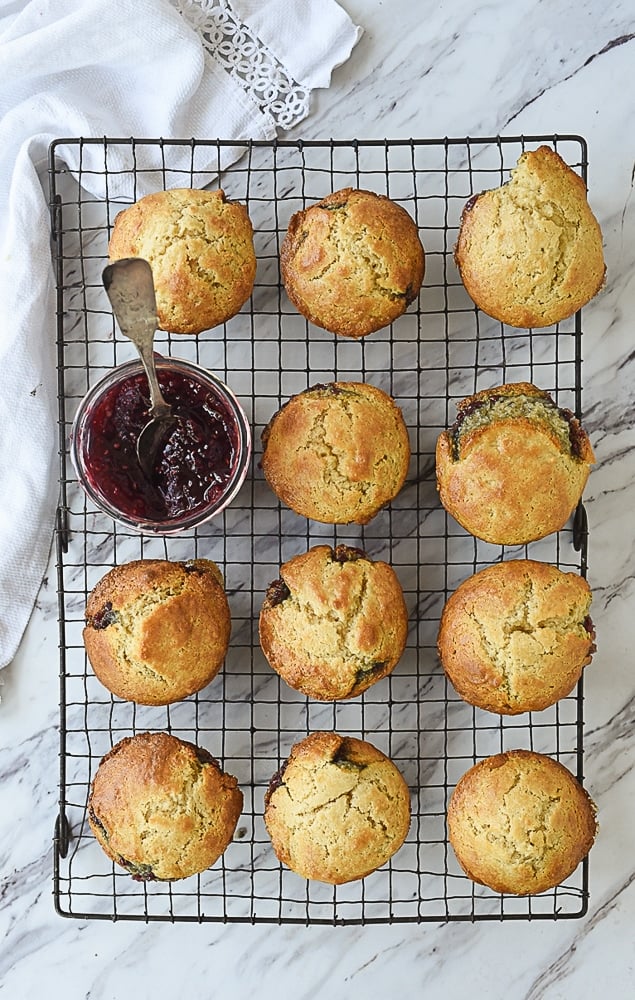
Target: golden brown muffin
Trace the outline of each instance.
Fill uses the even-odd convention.
[[[456,424],[439,436],[436,449],[436,468],[437,486],[443,506],[468,532],[488,542],[509,545],[520,544],[541,538],[562,528],[579,502],[595,457],[587,435],[571,412],[558,407],[548,393],[528,383],[513,383],[484,390],[459,402]]]
[[[489,711],[511,715],[531,711],[541,711],[572,691],[595,650],[593,626],[589,614],[592,596],[588,583],[579,574],[563,572],[554,566],[531,560],[512,560],[487,567],[464,581],[449,598],[442,613],[438,637],[438,650],[445,672],[461,697],[471,704]]]
[[[318,326],[342,336],[360,338],[387,325],[400,316],[417,296],[423,280],[425,264],[424,252],[415,223],[405,209],[386,197],[370,191],[347,188],[331,194],[292,217],[280,253],[282,279],[289,298],[302,315]]]
[[[408,786],[394,763],[375,747],[364,741],[330,732],[315,732],[294,746],[286,763],[273,778],[265,797],[265,823],[277,858],[302,877],[332,884],[341,884],[363,878],[388,861],[403,844],[410,826],[410,800]]]
[[[479,308],[492,317],[515,327],[545,327],[569,317],[595,296],[604,283],[605,269],[600,228],[588,204],[586,188],[582,179],[550,147],[542,146],[536,150],[523,153],[507,184],[482,193],[469,200],[463,211],[455,254],[455,260],[467,292]]]
[[[214,864],[230,843],[243,806],[243,797],[235,777],[225,774],[207,751],[166,733],[148,732],[121,740],[101,761],[92,783],[88,805],[88,819],[94,835],[107,856],[131,873],[135,879],[145,881],[181,879],[204,870]]]
[[[223,190],[172,189],[147,195],[117,215],[108,249],[110,261],[132,257],[142,257],[151,264],[155,288],[159,326],[164,330],[179,334],[197,334],[225,322],[239,311],[252,293],[256,270],[252,225],[245,207],[240,203],[226,200]]]
[[[294,396],[275,414],[262,434],[263,451],[261,466],[271,488],[282,501],[298,514],[325,523],[366,523],[398,494],[406,478],[410,455],[409,436],[401,411],[390,396],[378,388],[367,383],[337,382],[312,387]]]
[[[230,612],[219,569],[211,560],[197,559],[185,562],[172,562],[164,560],[137,560],[113,568],[96,585],[89,597],[86,610],[86,626],[83,632],[85,648],[96,676],[113,693],[123,699],[146,705],[166,705],[182,699],[204,688],[218,673],[227,652],[231,627]]]
[[[270,585],[260,614],[259,625],[260,643],[270,665],[291,687],[317,700],[334,700],[355,697],[391,672],[402,655],[407,640],[408,616],[402,589],[394,570],[386,562],[372,560],[361,550],[340,544],[336,549],[321,544],[291,559],[281,566],[281,578]]]
[[[565,767],[548,756],[526,750],[513,750],[490,757],[473,766],[459,781],[450,800],[447,816],[449,839],[462,868],[473,881],[486,885],[497,892],[525,895],[543,892],[563,882],[576,868],[591,849],[597,832],[596,809],[588,794]]]

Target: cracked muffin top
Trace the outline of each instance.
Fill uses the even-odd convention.
[[[606,279],[600,227],[588,204],[585,182],[548,146],[521,154],[510,181],[500,187],[481,193],[468,201],[463,211],[455,253],[455,260],[466,290],[477,306],[492,317],[514,327],[545,327],[569,317],[596,295]]]
[[[294,396],[276,413],[262,433],[263,452],[261,466],[268,483],[279,499],[298,514],[323,523],[366,523],[397,495],[404,483],[408,470],[410,455],[409,435],[401,411],[392,398],[381,389],[366,383],[339,382],[313,386]]]
[[[252,293],[256,270],[252,225],[244,205],[226,200],[223,190],[211,191],[179,188],[147,195],[117,215],[108,248],[110,261],[132,257],[145,258],[151,265],[155,287],[159,327],[175,334],[197,334],[225,322],[238,312]]]
[[[504,545],[523,544],[562,529],[580,500],[595,458],[588,436],[570,410],[559,407],[548,393],[529,383],[510,383],[481,391],[459,402],[457,419],[453,426],[439,435],[436,447],[436,476],[440,499],[445,509],[470,533],[487,542]]]
[[[280,578],[269,586],[259,619],[260,645],[270,665],[291,687],[317,700],[335,700],[355,697],[386,676],[394,669],[404,650],[408,631],[408,616],[402,589],[394,570],[386,562],[372,560],[361,550],[343,545],[334,548],[321,544],[281,565]]]
[[[149,559],[133,561],[114,567],[95,586],[88,599],[83,634],[84,645],[95,674],[105,687],[120,698],[146,705],[166,705],[180,700],[204,688],[218,673],[227,652],[231,627],[230,612],[220,571],[213,561],[205,559],[176,562]]]
[[[406,210],[386,197],[370,191],[347,188],[330,194],[319,202],[292,216],[280,253],[282,279],[289,298],[299,312],[316,325],[336,334],[352,338],[360,338],[387,325],[400,316],[418,295],[424,276],[425,263],[424,252],[415,223]]]
[[[469,878],[498,892],[525,895],[542,892],[563,882],[577,867],[592,847],[597,832],[596,809],[588,794],[565,766],[549,757],[529,750],[511,750],[488,758],[475,765],[460,779],[451,797],[447,815],[449,839],[461,866]]]
[[[88,804],[88,820],[98,842],[109,858],[124,868],[138,881],[159,881],[180,879],[202,871],[214,864],[230,843],[243,805],[243,797],[235,777],[222,771],[217,761],[205,750],[166,733],[147,732],[120,740],[102,760],[92,782]]]
[[[343,737],[333,732],[315,732],[294,746],[287,761],[272,779],[265,797],[265,824],[278,859],[302,877],[336,885],[363,878],[387,862],[402,845],[408,833],[411,818],[409,789],[401,773],[392,761],[370,743],[353,737]]]
[[[541,711],[571,693],[595,650],[593,625],[589,616],[591,593],[588,583],[576,573],[566,573],[549,564],[530,560],[510,560],[485,568],[464,581],[449,598],[442,613],[438,637],[438,650],[444,670],[460,696],[469,703],[485,710],[510,715],[531,711]]]

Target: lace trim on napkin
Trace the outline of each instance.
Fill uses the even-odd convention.
[[[247,91],[263,113],[270,116],[277,128],[290,129],[309,114],[309,91],[294,80],[284,67],[250,28],[239,21],[226,0],[170,0],[177,10],[200,36],[205,50],[214,59]]]

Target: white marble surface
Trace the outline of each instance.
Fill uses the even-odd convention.
[[[382,138],[567,132],[583,134],[589,142],[589,193],[605,235],[608,287],[585,313],[584,411],[598,460],[585,495],[591,531],[589,568],[599,649],[585,680],[586,784],[599,807],[601,831],[591,856],[589,914],[572,921],[337,927],[135,924],[62,920],[52,911],[51,842],[57,797],[58,647],[54,562],[43,585],[31,623],[14,663],[4,672],[0,721],[0,878],[0,995],[16,1000],[36,995],[107,1000],[169,996],[236,997],[292,995],[305,998],[390,997],[405,994],[437,997],[576,998],[631,995],[635,985],[633,833],[635,782],[633,739],[633,510],[635,505],[632,316],[635,311],[635,200],[631,194],[635,164],[635,11],[632,4],[588,2],[454,4],[407,0],[345,0],[345,7],[366,32],[349,62],[335,73],[331,89],[317,94],[310,119],[291,138]]]

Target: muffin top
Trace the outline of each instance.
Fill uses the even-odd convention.
[[[226,654],[231,630],[230,612],[219,569],[212,560],[197,559],[185,562],[172,562],[164,560],[137,560],[114,567],[98,582],[88,599],[83,637],[86,650],[96,676],[109,690],[120,698],[148,705],[166,705],[182,699],[206,686],[218,672]]]
[[[291,559],[281,566],[281,578],[270,585],[260,614],[259,627],[261,647],[270,664],[290,686],[315,699],[332,700],[355,697],[392,671],[404,649],[407,637],[408,616],[401,586],[393,569],[386,562],[372,560],[361,550],[340,544],[334,549],[327,545],[321,545]]]
[[[563,765],[547,756],[529,750],[514,750],[487,758],[474,766],[459,781],[450,800],[447,817],[450,842],[463,869],[473,881],[486,885],[497,892],[524,895],[542,892],[564,882],[588,853],[595,839],[597,827],[595,806],[586,792]]]
[[[459,402],[456,424],[439,436],[436,449],[437,486],[443,507],[472,535],[495,544],[520,544],[543,537],[563,527],[582,495],[594,456],[587,434],[570,411],[558,407],[548,393],[529,383],[512,383],[484,390]]]
[[[325,523],[366,523],[399,493],[407,475],[410,453],[408,432],[401,411],[392,398],[380,389],[367,383],[336,382],[312,387],[292,397],[275,415],[262,433],[263,451],[261,465],[269,485],[280,499],[298,514]]]
[[[242,808],[243,798],[235,777],[225,774],[207,751],[166,733],[146,732],[122,740],[102,759],[92,783],[88,805],[88,820],[97,841],[108,856],[132,874],[135,879],[144,881],[180,879],[202,871],[214,864],[230,843]]]
[[[485,568],[464,581],[449,598],[442,613],[438,638],[439,655],[446,673],[461,697],[471,704],[489,711],[512,715],[523,712],[543,710],[571,692],[595,649],[593,627],[589,615],[591,592],[588,583],[576,573],[566,573],[551,565],[533,560],[511,560]]]
[[[179,334],[197,334],[225,322],[238,312],[252,292],[256,269],[252,226],[246,208],[240,203],[226,200],[223,190],[172,189],[147,195],[117,215],[108,248],[110,261],[131,257],[142,257],[150,263],[154,279],[159,325],[163,330]]]
[[[418,294],[424,277],[424,252],[415,223],[406,210],[386,197],[370,191],[347,188],[330,194],[319,202],[292,216],[280,253],[282,278],[289,298],[300,312],[313,323],[334,333],[353,338],[360,338],[387,325],[403,313]]]
[[[466,289],[476,305],[489,315],[514,327],[545,327],[571,316],[594,296],[604,284],[605,269],[600,228],[588,204],[586,188],[582,179],[548,146],[521,155],[508,183],[471,198],[463,211],[455,254],[455,260]]]
[[[265,823],[278,859],[302,877],[332,884],[341,884],[365,877],[386,862],[403,844],[410,826],[410,802],[408,785],[392,761],[368,742],[330,732],[315,732],[294,746],[286,763],[272,780],[265,798]]]

